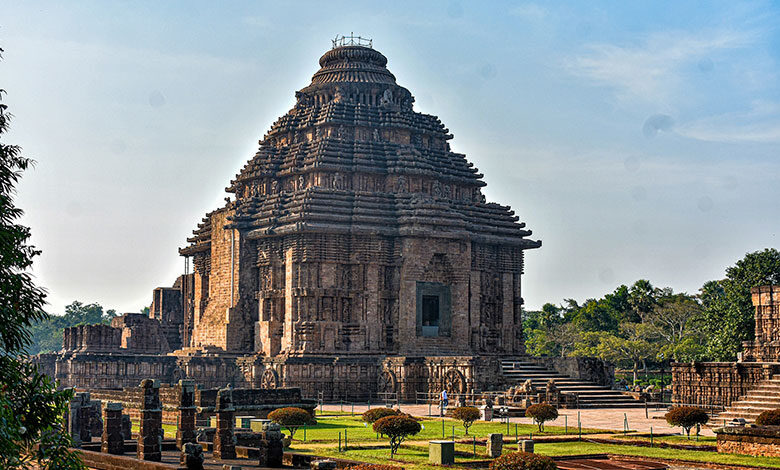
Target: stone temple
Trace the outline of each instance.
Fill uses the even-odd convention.
[[[206,214],[180,252],[189,267],[172,288],[155,289],[150,315],[126,314],[107,326],[76,327],[66,331],[64,351],[39,358],[42,364],[65,385],[94,388],[133,386],[149,376],[170,383],[186,377],[208,386],[232,385],[253,388],[300,387],[306,395],[373,397],[379,392],[399,392],[401,399],[414,399],[416,392],[487,390],[502,386],[501,359],[524,356],[521,310],[524,251],[542,246],[509,207],[484,200],[482,175],[464,156],[449,149],[452,135],[437,117],[413,111],[414,96],[387,70],[387,58],[368,44],[339,40],[323,55],[309,85],[295,93],[296,105],[272,125],[256,152],[226,188],[233,196],[224,205]]]

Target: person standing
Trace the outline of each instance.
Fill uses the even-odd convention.
[[[442,389],[441,394],[440,400],[441,408],[441,416],[444,416],[445,411],[447,406],[448,406],[448,397],[446,389]]]

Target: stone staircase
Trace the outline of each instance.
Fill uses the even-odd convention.
[[[631,408],[644,406],[643,402],[631,396],[605,386],[579,379],[575,379],[531,362],[512,360],[503,360],[501,364],[503,374],[511,386],[523,384],[529,378],[537,389],[543,390],[550,379],[554,379],[556,386],[561,392],[576,393],[579,397],[579,408]]]
[[[736,400],[722,413],[718,415],[713,419],[713,423],[722,423],[723,419],[727,422],[737,418],[742,418],[749,422],[754,422],[760,413],[764,411],[780,408],[780,377],[774,376],[773,378],[759,383],[758,386]]]

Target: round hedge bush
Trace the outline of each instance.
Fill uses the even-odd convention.
[[[557,466],[552,458],[531,453],[521,452],[516,452],[505,454],[492,461],[489,467],[490,470],[557,470]]]
[[[555,407],[546,403],[542,403],[529,406],[525,411],[525,415],[532,418],[538,425],[540,433],[543,431],[545,422],[554,420],[558,418],[558,412]]]
[[[389,416],[394,416],[399,415],[399,412],[394,409],[385,407],[379,407],[377,408],[369,409],[362,414],[362,418],[364,422],[369,423],[373,423],[382,418]]]
[[[293,438],[295,432],[299,427],[314,421],[309,413],[303,409],[295,407],[285,407],[274,410],[268,414],[268,419],[287,429],[290,433],[290,438]]]
[[[373,430],[378,433],[388,437],[390,439],[391,457],[396,453],[401,443],[409,436],[417,434],[421,431],[421,424],[415,420],[405,416],[387,416],[374,422],[373,426]]]
[[[705,424],[709,421],[709,417],[704,409],[698,407],[688,406],[680,406],[671,408],[665,415],[665,418],[668,424],[672,426],[679,426],[683,428],[688,436],[689,436],[691,428],[697,425],[701,425]]]
[[[761,426],[775,426],[780,425],[780,409],[775,409],[773,410],[768,410],[761,413],[756,419],[755,424]]]

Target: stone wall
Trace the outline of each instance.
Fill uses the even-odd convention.
[[[233,392],[233,400],[237,415],[250,415],[265,418],[269,412],[281,407],[292,406],[299,407],[313,411],[316,405],[316,400],[304,399],[299,388],[283,388],[271,390],[235,388]],[[132,419],[137,419],[143,404],[143,391],[138,385],[117,390],[93,390],[90,394],[91,399],[100,400],[104,402],[117,402],[123,405],[124,413],[130,415]],[[161,386],[159,392],[163,412],[162,417],[164,423],[175,424],[177,420],[179,406],[180,394],[177,386]],[[198,412],[198,418],[203,419],[214,414],[218,389],[197,389],[195,393],[194,402]]]
[[[63,332],[63,349],[67,351],[94,352],[109,352],[121,348],[121,331],[108,325],[96,324],[98,325],[82,325],[65,328]]]
[[[530,357],[530,361],[569,377],[596,383],[603,386],[614,387],[614,366],[600,359],[588,357]]]
[[[755,340],[743,343],[743,357],[745,361],[774,362],[780,361],[780,286],[762,286],[751,288],[752,302],[755,307]]]
[[[674,403],[701,405],[717,405],[728,406],[735,400],[746,393],[760,382],[769,379],[775,374],[780,373],[780,363],[758,363],[742,362],[736,363],[710,362],[708,363],[672,363],[672,399]]]
[[[780,426],[736,426],[730,427],[718,428],[714,430],[717,436],[717,449],[719,453],[726,453],[746,455],[774,457],[780,457]]]

